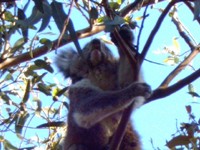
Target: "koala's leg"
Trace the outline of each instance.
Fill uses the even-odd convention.
[[[140,138],[137,132],[137,130],[136,132],[130,123],[129,123],[126,129],[125,134],[123,138],[122,142],[120,146],[120,150],[142,150],[141,145],[142,145],[140,141]]]

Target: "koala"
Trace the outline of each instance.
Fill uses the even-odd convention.
[[[109,48],[105,44],[105,43],[98,39],[94,39],[84,47],[81,55],[72,50],[61,54],[56,61],[58,67],[65,77],[70,77],[72,80],[72,84],[69,88],[69,102],[70,100],[69,108],[66,137],[64,141],[64,150],[108,150],[112,139],[122,116],[122,111],[133,102],[139,96],[141,96],[145,99],[151,96],[151,90],[150,86],[142,82],[133,82],[132,76],[134,72],[131,68],[126,55],[119,51],[120,57],[119,59],[115,58]],[[121,145],[120,150],[140,150],[141,146],[137,132],[133,129],[130,123],[127,128]],[[120,29],[120,34],[127,44],[133,47],[133,35],[129,28],[125,27]],[[117,41],[112,34],[111,38],[117,47],[118,45]],[[141,99],[141,102],[135,103],[134,108],[140,103],[140,105],[145,101]]]

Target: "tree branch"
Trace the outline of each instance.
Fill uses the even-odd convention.
[[[172,94],[176,92],[182,88],[195,80],[200,77],[200,69],[199,69],[193,73],[182,80],[181,80],[173,85],[168,87],[164,88],[161,87],[155,90],[151,96],[146,102],[147,103],[151,102],[157,99],[163,98]]]
[[[186,59],[185,57],[185,60],[178,65],[166,78],[162,83],[160,86],[160,87],[165,88],[169,85],[169,83],[173,80],[175,76],[183,70],[194,58],[198,53],[199,55],[200,49],[200,45],[196,47],[190,54]]]
[[[170,2],[162,13],[153,29],[143,49],[141,54],[141,58],[143,61],[151,45],[151,42],[152,44],[154,38],[162,23],[164,19],[173,5],[179,2],[185,1],[183,0],[175,0],[177,1],[172,1]]]
[[[128,5],[119,12],[121,12],[121,16],[123,16],[123,17],[129,13],[131,11],[139,10],[140,8],[145,6],[150,5],[155,3],[155,0],[144,0],[146,1],[142,0],[135,0],[134,2]],[[166,0],[158,0],[158,2],[157,3],[165,1]]]
[[[108,150],[118,150],[120,146],[125,133],[125,130],[129,120],[132,110],[132,106],[129,106],[128,108],[124,110],[123,114],[117,129],[112,139],[110,145],[110,149]],[[136,69],[136,61],[133,55],[131,55],[131,47],[127,44],[126,43],[121,37],[119,33],[117,28],[116,27],[113,33],[115,37],[118,41],[118,45],[119,53],[123,53],[128,59],[130,63],[132,69]],[[107,0],[103,0],[102,3],[104,6],[104,8],[106,13],[109,18],[113,20],[114,16],[113,17],[113,13],[108,4]],[[134,74],[133,79],[133,81],[136,81],[137,79],[137,74]]]
[[[40,47],[33,50],[32,49],[32,53],[33,57],[31,57],[30,52],[27,52],[17,56],[10,58],[4,59],[6,60],[1,61],[0,65],[0,69],[3,69],[14,66],[19,64],[30,60],[36,58],[45,54],[57,48],[58,39],[52,42],[53,45],[52,50],[48,50],[50,49],[46,46],[45,45]],[[81,39],[92,35],[97,33],[103,31],[105,27],[103,26],[92,26],[92,28],[86,28],[82,30],[78,31],[77,32],[77,37]],[[69,43],[72,41],[69,37],[68,40],[64,42],[61,42],[59,46],[60,47]]]
[[[183,25],[179,19],[178,20],[178,16],[177,18],[174,14],[172,17],[172,21],[175,25],[176,26],[178,31],[181,36],[189,46],[192,50],[193,49],[195,48],[195,45],[190,38],[185,32],[184,29],[185,29]],[[191,35],[190,33],[189,35]]]

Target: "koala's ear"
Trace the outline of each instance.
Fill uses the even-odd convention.
[[[125,40],[123,41],[129,42],[133,42],[134,40],[134,36],[132,32],[130,27],[128,26],[130,25],[124,24],[120,29],[119,34],[120,32],[121,37]]]
[[[78,55],[78,53],[72,49],[68,49],[70,50],[60,52],[60,54],[58,54],[55,58],[54,62],[58,69],[66,78],[71,76],[71,68],[73,62],[75,62],[73,61],[77,59]]]

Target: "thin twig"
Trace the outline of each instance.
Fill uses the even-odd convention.
[[[147,10],[149,5],[148,4],[145,8],[143,15],[143,18],[139,32],[137,40],[137,51],[139,51],[139,47],[140,43],[139,44],[140,40],[140,39],[144,25],[145,20],[147,16],[146,13],[147,15]],[[150,3],[150,0],[149,1]]]
[[[179,19],[179,18],[174,15],[172,17],[172,21],[176,26],[178,31],[181,36],[189,46],[191,49],[194,49],[197,44],[194,39],[190,32],[185,28],[187,27],[184,27],[184,26]],[[187,34],[185,32],[186,30]],[[190,38],[191,36],[191,40]],[[193,39],[193,43],[192,41]]]
[[[145,60],[144,59],[152,43],[154,38],[162,23],[164,19],[173,5],[179,2],[185,1],[183,0],[177,0],[175,1],[171,1],[164,10],[160,16],[150,35],[142,51],[141,56],[141,60]]]
[[[194,58],[195,57],[196,57],[198,53],[199,55],[200,49],[199,47],[198,47],[196,48],[191,52],[189,56],[185,58],[185,60],[178,65],[166,78],[161,84],[159,87],[166,88],[169,84],[174,78],[174,77],[182,71]]]
[[[184,87],[190,83],[194,81],[200,77],[200,69],[199,69],[193,73],[192,74],[188,76],[176,83],[166,88],[163,88],[161,87],[155,90],[154,91],[150,98],[145,102],[147,103],[151,102],[157,99],[163,98],[172,94]]]
[[[55,48],[58,48],[57,45],[58,40],[54,40],[53,42],[52,40],[52,50],[48,50],[50,49],[46,46],[45,45],[40,47],[33,50],[32,51],[33,58],[31,55],[30,57],[30,52],[27,52],[20,55],[14,57],[8,58],[4,60],[0,63],[0,69],[4,69],[10,67],[15,66],[19,64],[33,59],[43,55],[51,51],[55,50]],[[92,35],[100,32],[104,30],[105,27],[103,26],[92,26],[92,28],[86,28],[82,30],[77,31],[77,35],[79,39],[84,38],[85,38]],[[72,41],[70,38],[67,38],[68,40],[64,42],[61,42],[59,46],[60,47],[69,43]]]
[[[151,1],[145,0],[135,0],[134,2],[128,5],[120,11],[121,16],[123,16],[123,17],[131,11],[133,11],[137,10],[142,7],[144,7],[148,5],[154,4],[155,2],[155,0],[149,0]],[[163,0],[158,0],[157,4],[159,2],[165,1]]]
[[[110,146],[110,150],[118,150],[120,146],[125,133],[126,127],[129,121],[132,110],[132,105],[134,104],[131,104],[128,108],[124,110],[123,114],[117,129],[113,138],[112,139]],[[118,49],[122,51],[118,51],[127,57],[130,63],[132,69],[136,70],[136,72],[139,72],[137,68],[137,62],[135,58],[134,57],[131,52],[132,52],[131,47],[127,44],[126,43],[121,37],[118,31],[118,29],[115,29],[115,31],[113,33],[116,39],[118,39]],[[108,4],[106,0],[103,0],[102,2],[104,6],[107,16],[109,16],[113,21],[114,15],[113,17],[113,13]],[[137,81],[138,77],[137,74],[134,74],[133,79],[133,81]]]
[[[69,10],[67,16],[67,18],[65,19],[62,31],[59,37],[58,38],[58,42],[56,47],[59,47],[60,44],[62,39],[63,39],[64,34],[65,35],[67,28],[69,22],[70,16],[74,2],[74,0],[72,0],[70,4]]]
[[[88,16],[85,15],[84,12],[82,11],[82,9],[86,11],[88,11],[84,9],[85,8],[78,3],[78,1],[75,1],[76,7],[75,7],[82,15],[87,20],[88,23],[90,23],[90,21],[89,19]],[[80,8],[80,7],[82,7]],[[81,9],[81,8],[83,8]]]

